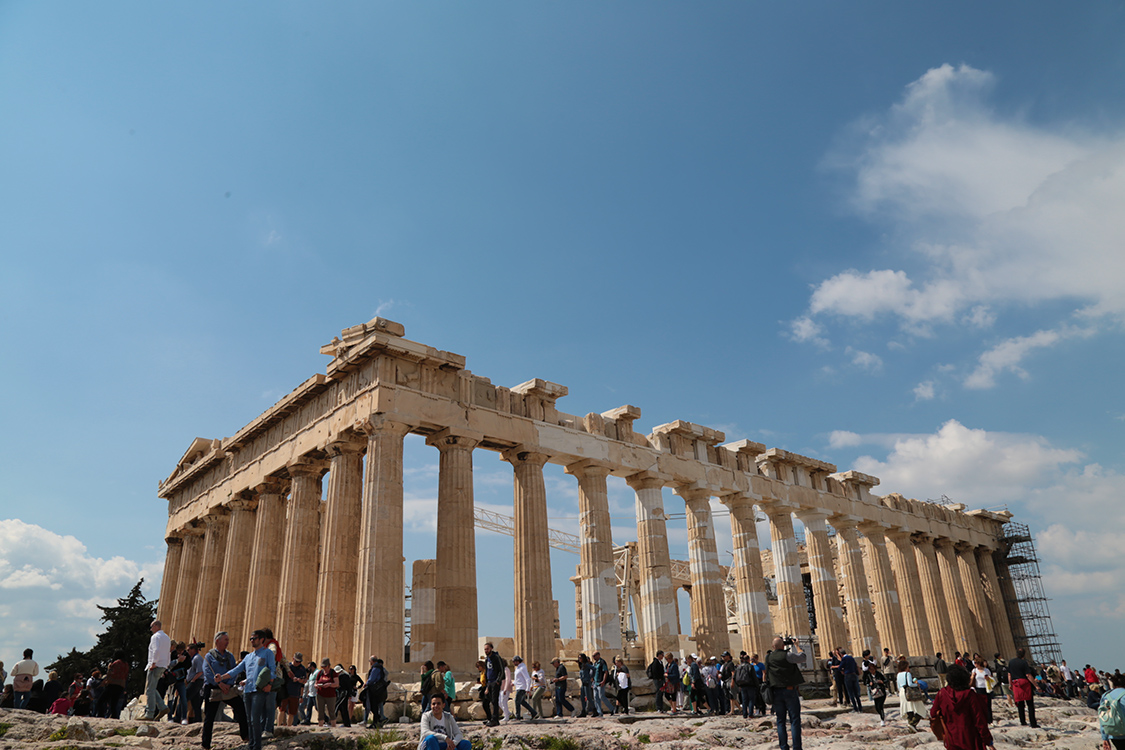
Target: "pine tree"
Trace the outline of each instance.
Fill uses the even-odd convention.
[[[99,635],[97,642],[89,651],[84,653],[72,648],[68,655],[59,657],[48,669],[56,669],[64,685],[68,684],[76,671],[88,676],[94,667],[99,667],[105,673],[109,663],[119,654],[131,666],[125,692],[130,698],[144,692],[145,677],[144,668],[146,664],[151,622],[155,619],[157,600],[147,601],[141,591],[143,578],[134,586],[126,597],[117,600],[117,606],[97,606],[102,612],[101,620],[108,627]]]

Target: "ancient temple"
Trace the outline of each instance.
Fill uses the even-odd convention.
[[[747,440],[726,443],[724,433],[681,420],[658,426],[646,435],[633,430],[641,409],[628,405],[579,417],[556,408],[567,387],[537,378],[508,389],[467,370],[465,357],[405,339],[403,325],[379,318],[343,331],[320,351],[332,358],[323,374],[315,374],[230,438],[195,440],[158,491],[168,501],[167,554],[159,606],[165,629],[175,637],[208,639],[216,630],[227,630],[238,645],[253,628],[270,626],[287,651],[361,665],[375,653],[393,670],[404,668],[403,442],[407,433],[422,434],[439,455],[437,558],[432,565],[433,596],[426,602],[433,652],[459,672],[468,672],[478,657],[476,566],[473,500],[473,450],[495,451],[514,468],[514,642],[523,658],[547,663],[557,652],[543,467],[547,463],[561,464],[579,485],[581,546],[576,583],[584,650],[612,653],[622,648],[620,602],[607,495],[607,476],[621,476],[636,493],[639,638],[648,659],[658,650],[679,650],[678,621],[662,488],[671,487],[687,515],[692,630],[699,653],[712,656],[729,648],[732,630],[746,649],[764,652],[775,633],[814,636],[822,651],[841,645],[917,655],[968,649],[1011,654],[1022,631],[1018,610],[1006,603],[1007,572],[999,541],[1009,514],[872,494],[878,478]],[[711,508],[712,497],[729,509],[733,539],[734,616],[728,618]],[[759,511],[769,519],[774,591],[768,592],[755,517]],[[802,524],[811,598],[802,579],[794,517]]]

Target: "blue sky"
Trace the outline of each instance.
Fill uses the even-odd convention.
[[[633,403],[643,410],[638,430],[682,418],[882,477],[880,491],[1010,509],[1037,534],[1052,611],[1068,660],[1121,666],[1125,600],[1121,531],[1125,266],[1124,10],[1116,3],[658,3],[54,4],[10,2],[0,6],[0,351],[5,352],[0,399],[0,528],[0,660],[30,644],[45,655],[93,643],[95,604],[123,595],[140,574],[158,582],[166,507],[155,491],[194,436],[227,437],[327,362],[316,350],[340,330],[380,314],[405,324],[408,338],[466,355],[471,370],[508,386],[539,376],[570,387],[559,408],[578,415]],[[437,452],[408,441],[408,558],[432,556]],[[511,542],[479,532],[482,630],[509,633]],[[510,508],[510,471],[493,453],[477,452],[478,503]],[[548,467],[552,525],[573,530],[577,501],[572,479]],[[555,594],[569,623],[573,556],[554,553]],[[631,494],[613,484],[616,541],[630,539]],[[673,532],[673,554],[686,557],[686,534]]]

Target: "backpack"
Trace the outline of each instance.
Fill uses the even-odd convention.
[[[1125,711],[1121,704],[1121,700],[1125,695],[1125,690],[1118,688],[1106,694],[1103,698],[1098,708],[1098,717],[1100,726],[1104,734],[1112,738],[1125,738]]]
[[[650,679],[657,680],[664,678],[664,670],[662,665],[658,661],[654,659],[647,668],[647,675]]]
[[[753,676],[753,667],[748,663],[741,663],[734,669],[734,681],[737,686],[742,687],[751,687],[754,683]]]

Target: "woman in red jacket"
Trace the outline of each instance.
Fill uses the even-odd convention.
[[[947,673],[947,685],[938,692],[932,704],[930,713],[931,725],[940,717],[944,725],[944,744],[947,750],[995,750],[988,726],[985,698],[970,687],[969,673],[962,667],[954,664]]]

